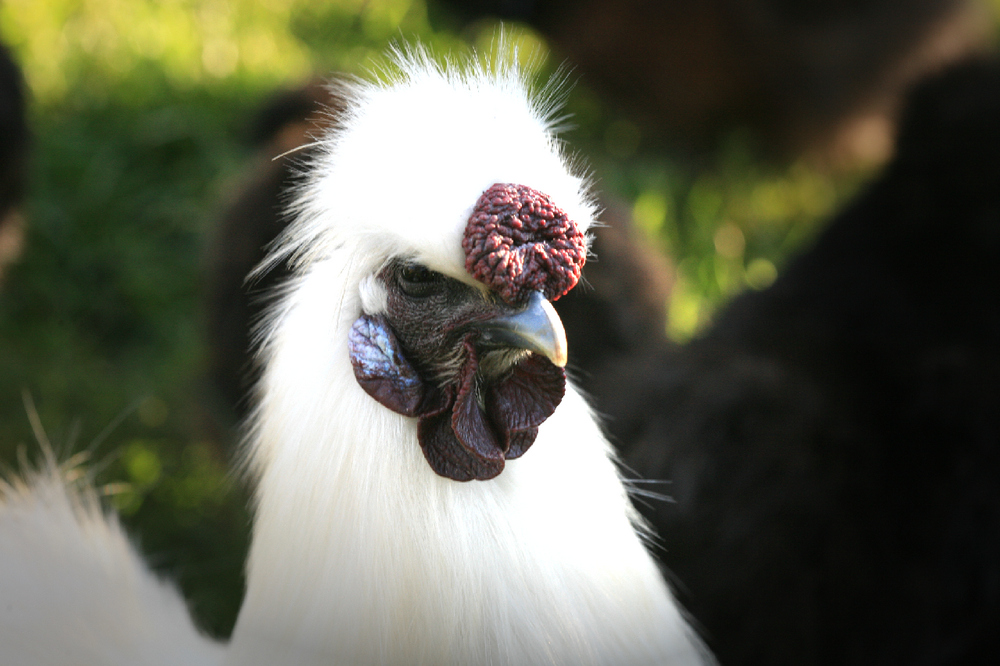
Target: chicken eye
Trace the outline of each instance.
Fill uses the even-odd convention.
[[[444,275],[430,270],[420,264],[405,264],[400,269],[398,275],[398,282],[403,292],[407,295],[413,297],[423,297],[428,296],[437,291],[440,286],[444,281]]]

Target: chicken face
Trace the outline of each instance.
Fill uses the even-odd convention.
[[[352,327],[349,346],[352,363],[358,383],[381,404],[401,414],[418,417],[418,440],[427,460],[437,474],[459,481],[492,479],[502,471],[506,460],[520,457],[534,441],[538,426],[553,413],[565,390],[566,343],[563,328],[547,297],[557,298],[576,284],[586,253],[585,239],[578,229],[545,195],[523,186],[497,184],[485,191],[470,216],[463,243],[467,270],[485,286],[479,289],[402,258],[391,262],[377,275],[385,294],[385,313],[361,316]]]

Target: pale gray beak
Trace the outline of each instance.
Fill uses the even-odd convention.
[[[564,329],[560,319],[553,306],[541,293],[536,291],[532,293],[525,307],[518,312],[482,322],[476,325],[481,331],[480,343],[528,350],[545,356],[558,367],[564,367],[567,362],[567,343]]]

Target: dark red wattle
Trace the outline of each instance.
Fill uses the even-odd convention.
[[[505,461],[520,457],[534,442],[539,426],[552,414],[563,398],[566,380],[565,372],[545,358],[532,354],[511,369],[511,374],[496,384],[483,387],[485,404],[481,406],[475,395],[475,379],[479,362],[472,339],[468,337],[464,342],[466,355],[456,384],[431,390],[433,411],[421,412],[418,424],[418,440],[428,463],[437,474],[458,481],[487,480],[503,472]]]
[[[586,258],[586,240],[576,224],[545,194],[524,185],[498,183],[493,185],[481,195],[468,221],[462,243],[468,272],[496,292],[508,303],[522,303],[532,291],[540,291],[550,300],[556,300],[576,285]]]

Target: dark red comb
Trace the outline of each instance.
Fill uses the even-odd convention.
[[[466,269],[477,279],[496,291],[506,302],[517,303],[526,299],[531,292],[540,291],[551,300],[555,300],[573,288],[579,279],[586,257],[586,241],[576,224],[545,194],[523,185],[497,183],[481,195],[467,224],[462,243],[466,256]]]

